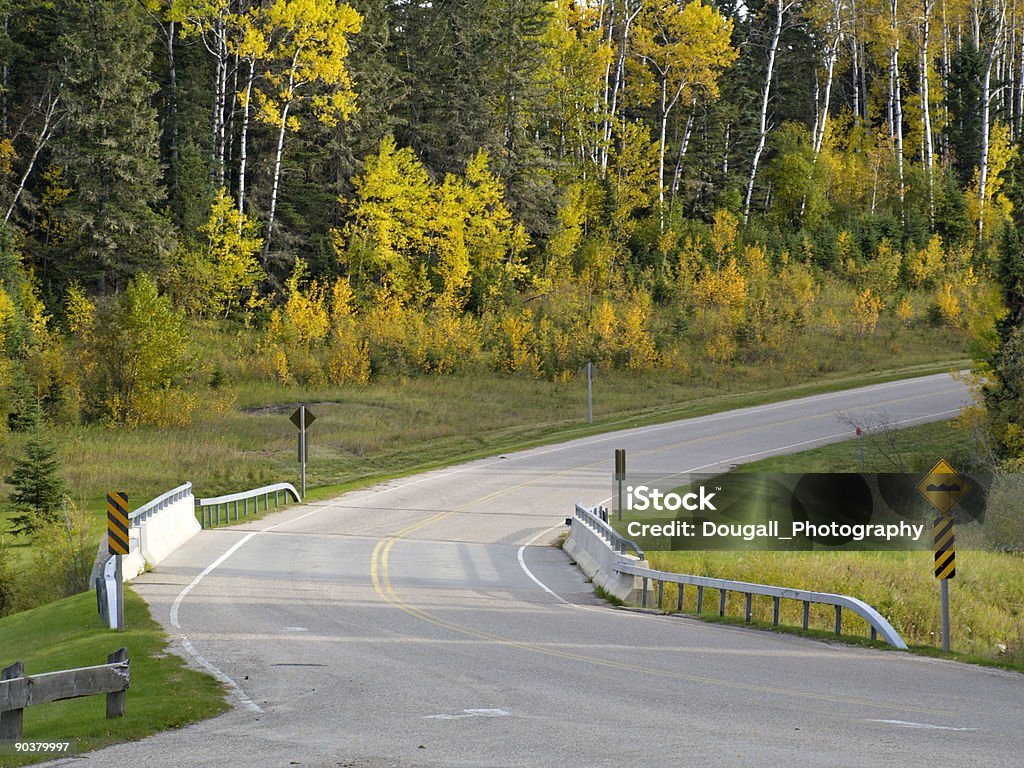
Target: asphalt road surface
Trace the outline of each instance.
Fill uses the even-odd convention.
[[[224,679],[236,706],[229,713],[204,723],[59,763],[154,768],[190,766],[514,766],[562,768],[604,766],[1019,766],[1024,764],[1024,675],[942,661],[615,609],[596,601],[591,587],[562,551],[549,546],[575,502],[596,503],[610,494],[613,448],[627,448],[631,470],[670,471],[707,470],[850,437],[848,417],[905,424],[951,417],[968,398],[965,387],[946,376],[934,376],[642,428],[477,461],[294,508],[249,525],[203,532],[135,584],[184,655]]]

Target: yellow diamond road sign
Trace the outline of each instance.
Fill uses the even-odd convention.
[[[940,460],[917,486],[918,490],[940,514],[945,515],[968,493],[971,487],[957,471],[945,460]]]

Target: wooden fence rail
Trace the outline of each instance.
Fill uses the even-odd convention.
[[[0,671],[0,739],[20,739],[22,734],[23,712],[26,707],[62,700],[94,695],[107,694],[106,713],[107,718],[122,717],[125,711],[126,692],[130,684],[130,672],[127,648],[122,648],[108,656],[108,664],[33,675],[25,675],[23,662],[17,662]]]

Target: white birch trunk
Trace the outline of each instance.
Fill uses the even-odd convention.
[[[782,30],[784,13],[789,6],[783,6],[783,0],[776,0],[777,13],[775,26],[769,50],[767,70],[762,96],[759,120],[759,139],[752,160],[750,173],[745,197],[743,214],[745,224],[749,219],[749,212],[760,158],[765,146],[767,131],[767,116],[775,59]]]

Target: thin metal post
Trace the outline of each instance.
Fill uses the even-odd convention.
[[[301,487],[302,497],[306,498],[306,458],[307,454],[306,441],[306,409],[304,405],[300,407],[300,448],[301,480]]]
[[[809,616],[810,602],[805,600],[803,603],[803,616],[802,625],[804,630],[807,630],[809,627]]]
[[[940,586],[941,611],[942,631],[942,648],[944,652],[950,652],[951,648],[950,627],[949,579],[940,579]]]
[[[745,619],[747,623],[750,623],[752,619],[752,593],[746,593]]]
[[[647,608],[648,590],[648,577],[642,577],[642,595],[641,608]]]
[[[719,613],[720,617],[725,617],[726,603],[727,593],[725,589],[720,589],[720,598]]]
[[[682,613],[683,607],[684,589],[684,585],[681,583],[677,583],[677,611]]]
[[[835,610],[835,635],[841,635],[842,623],[842,609],[840,605],[834,606]]]
[[[593,412],[592,389],[593,374],[592,371],[592,362],[587,362],[587,380],[588,402],[588,424],[593,424]],[[303,490],[303,494],[305,495],[305,490]]]
[[[696,613],[701,614],[703,610],[703,593],[704,587],[701,585],[697,585],[697,596]]]
[[[115,555],[116,603],[116,630],[120,632],[125,630],[124,609],[123,570],[122,555]]]
[[[659,579],[658,584],[658,608],[660,611],[663,607],[664,587],[664,581]]]
[[[777,597],[773,597],[773,625],[778,627],[780,620],[780,604],[781,600],[780,597],[776,596]]]

